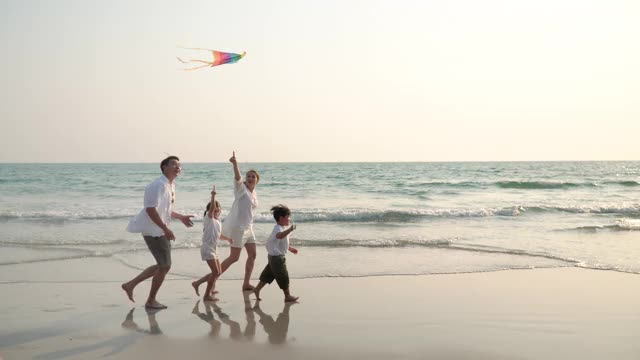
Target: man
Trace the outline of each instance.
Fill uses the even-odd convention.
[[[168,307],[155,300],[157,293],[171,267],[171,248],[170,241],[175,240],[175,236],[168,226],[171,218],[180,220],[187,227],[193,226],[191,219],[192,215],[183,215],[173,211],[173,205],[175,197],[175,186],[174,181],[182,171],[178,156],[169,156],[159,164],[163,175],[154,181],[146,187],[144,197],[144,208],[128,223],[127,231],[134,233],[141,233],[150,251],[156,260],[157,264],[147,268],[133,279],[121,285],[130,300],[133,301],[133,290],[141,282],[153,276],[149,295],[144,307],[151,309],[164,309]]]

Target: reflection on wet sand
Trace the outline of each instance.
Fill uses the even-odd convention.
[[[247,324],[246,323],[244,334],[245,338],[249,341],[253,341],[256,333],[256,325],[255,316],[251,304],[251,300],[248,295],[254,293],[252,292],[243,291],[244,308],[246,320]]]
[[[257,316],[270,344],[282,345],[287,343],[290,318],[290,308],[294,303],[286,303],[276,319],[262,310],[258,301],[253,305],[248,293],[244,295],[244,311],[246,323],[244,330],[238,321],[234,321],[230,315],[214,302],[204,302],[202,308],[199,301],[193,306],[192,313],[209,325],[209,337],[219,338],[223,327],[229,326],[229,336],[233,343],[242,342],[249,343],[255,341],[257,329]],[[86,355],[95,351],[106,350],[106,357],[121,353],[148,335],[159,336],[166,336],[161,329],[157,319],[159,312],[168,310],[146,310],[146,314],[148,326],[141,325],[135,321],[134,315],[136,308],[132,308],[126,312],[124,320],[120,323],[122,329],[129,330],[117,336],[93,343],[85,343],[79,346],[69,347],[36,355],[33,359],[46,360],[53,360]]]
[[[200,301],[198,300],[194,306],[192,313],[197,316],[202,320],[206,322],[210,325],[210,330],[209,335],[213,337],[218,337],[222,326],[222,324],[220,321],[216,320],[211,309],[212,309],[212,302],[205,302],[204,305],[206,313],[202,313],[200,310]]]
[[[275,321],[272,316],[263,312],[259,305],[259,300],[253,308],[253,310],[260,318],[259,322],[262,324],[265,332],[268,336],[269,343],[280,345],[287,343],[287,338],[290,318],[289,314],[291,306],[296,303],[285,303],[283,309]]]
[[[259,315],[259,321],[263,328],[270,344],[285,344],[287,340],[290,318],[290,307],[296,303],[285,303],[282,310],[275,321],[272,316],[264,312],[260,306],[260,301],[256,301],[255,306],[252,306],[248,291],[243,294],[244,300],[244,311],[246,319],[246,325],[243,332],[240,323],[234,320],[218,306],[216,302],[203,302],[205,312],[200,311],[200,299],[196,302],[192,310],[193,314],[210,325],[210,330],[209,335],[213,337],[219,337],[221,329],[223,324],[229,327],[229,338],[235,341],[246,341],[253,342],[256,334],[256,322],[255,315]]]
[[[163,334],[156,319],[156,315],[160,310],[148,310],[147,314],[149,325],[148,329],[141,328],[134,320],[134,307],[126,313],[125,319],[121,324],[122,328],[134,331],[134,334],[128,333],[101,341],[96,343],[59,350],[38,355],[33,359],[52,360],[61,359],[87,353],[90,353],[100,349],[109,349],[110,351],[103,356],[107,357],[121,353],[127,348],[135,344],[139,339],[148,334],[154,334],[152,335]]]
[[[156,314],[164,309],[145,309],[147,316],[149,325],[149,329],[140,328],[137,323],[133,320],[133,316],[135,308],[132,308],[128,313],[125,318],[121,325],[124,328],[135,331],[147,334],[157,335],[162,334],[162,332],[156,319]]]
[[[231,317],[227,314],[214,302],[204,302],[205,313],[201,313],[199,305],[200,301],[198,300],[194,306],[192,313],[199,317],[202,320],[210,324],[211,328],[210,335],[215,337],[219,336],[221,326],[221,322],[229,327],[229,337],[235,341],[242,341],[246,339],[242,331],[240,323],[231,319]],[[218,316],[219,321],[214,318],[214,313]],[[248,340],[253,340],[254,332]]]

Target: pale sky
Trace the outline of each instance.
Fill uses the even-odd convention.
[[[343,0],[171,1],[1,0],[0,5],[2,50],[0,111],[0,162],[157,162],[168,153],[180,156],[183,162],[226,162],[234,149],[241,162],[338,161],[492,161],[563,160],[640,160],[640,2],[633,0],[491,0],[357,1]],[[189,72],[182,71],[176,57],[209,59],[209,53],[184,50],[179,46],[207,48],[247,54],[239,63]]]

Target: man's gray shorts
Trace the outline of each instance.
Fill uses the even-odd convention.
[[[163,267],[171,267],[171,248],[170,241],[163,236],[158,237],[148,236],[143,236],[146,243],[149,249],[154,257],[156,261],[158,266]]]

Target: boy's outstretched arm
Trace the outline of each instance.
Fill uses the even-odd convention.
[[[295,230],[295,225],[292,225],[292,226],[285,230],[276,234],[276,238],[278,239],[282,239],[286,237],[288,235],[294,230]]]
[[[299,251],[295,248],[291,246],[289,246],[288,251],[294,254],[297,254],[298,252]]]

